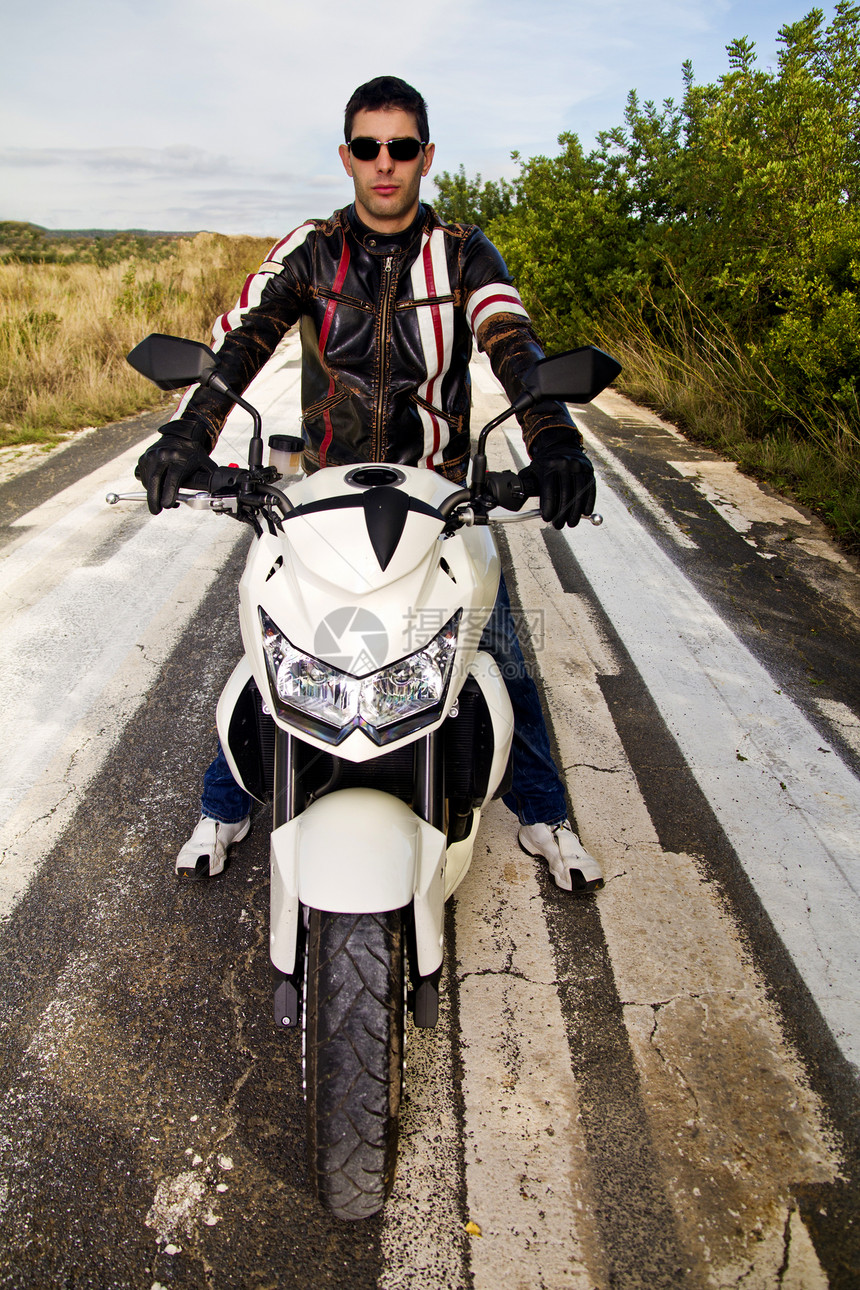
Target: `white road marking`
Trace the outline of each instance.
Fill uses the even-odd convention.
[[[474,394],[505,397],[503,388],[493,373],[489,360],[485,353],[474,351],[470,371]],[[476,425],[480,422],[480,418],[473,407],[473,421]]]
[[[0,685],[4,694],[5,717],[12,731],[29,731],[25,741],[0,748],[0,816],[6,817],[70,729],[83,717],[144,629],[205,550],[221,537],[217,525],[231,527],[230,538],[239,536],[228,521],[183,509],[155,524],[147,524],[103,563],[68,565],[65,556],[76,544],[67,545],[62,561],[65,577],[0,627]],[[33,586],[38,588],[38,560],[32,569]]]
[[[9,712],[15,712],[17,741],[0,749],[4,812],[0,819],[0,917],[7,917],[83,800],[87,788],[143,701],[194,612],[242,534],[240,527],[220,518],[207,517],[211,523],[210,540],[199,550],[190,545],[173,553],[177,566],[163,581],[153,576],[153,567],[145,558],[137,570],[142,604],[149,613],[148,621],[135,610],[132,622],[116,622],[105,614],[104,598],[112,593],[113,573],[130,569],[124,560],[88,587],[86,599],[96,618],[63,617],[63,598],[54,594],[44,613],[38,604],[8,630],[21,647],[38,649],[39,625],[52,623],[67,633],[25,669],[3,649],[3,672],[9,671]],[[68,695],[53,686],[49,667],[55,663],[71,689]],[[61,657],[63,646],[68,647],[71,664]],[[175,530],[175,544],[188,530]],[[161,524],[168,530],[172,516]]]
[[[458,1207],[460,1139],[453,1091],[441,1034],[414,1031],[407,1057],[407,1087],[409,1091],[395,1190],[383,1213],[382,1244],[385,1260],[379,1290],[437,1290],[441,1286],[494,1290],[511,1284],[592,1290],[596,1282],[585,1267],[600,1262],[582,1181],[586,1174],[586,1153],[576,1114],[576,1092],[548,937],[533,862],[516,845],[516,818],[500,803],[493,804],[482,826],[471,871],[456,895],[457,973],[460,980],[460,1033],[463,1046],[468,1215],[482,1234],[466,1235]],[[472,367],[477,390],[498,397],[499,388],[487,363]],[[486,404],[480,400],[474,414],[477,423]],[[442,997],[443,1024],[450,1001]]]
[[[471,869],[457,895],[458,965],[466,1122],[466,1175],[470,1218],[483,1234],[472,1239],[471,1262],[475,1290],[494,1290],[505,1285],[566,1287],[589,1290],[597,1283],[585,1251],[590,1249],[593,1264],[596,1239],[587,1193],[587,1153],[578,1117],[578,1099],[556,981],[556,972],[536,877],[536,862],[518,850],[516,818],[499,802],[493,804],[482,824]]]
[[[581,424],[579,428],[591,456],[608,467],[623,484],[626,490],[635,497],[640,506],[649,513],[659,526],[671,539],[675,544],[683,549],[697,549],[698,544],[678,526],[665,509],[656,500],[640,482],[606,446],[598,436]]]
[[[827,699],[816,699],[816,705],[822,713],[833,726],[837,727],[843,739],[854,752],[860,755],[860,720],[848,706],[838,701]]]
[[[684,478],[690,479],[698,490],[735,531],[743,535],[748,533],[753,523],[762,522],[780,525],[788,524],[809,526],[810,522],[802,513],[779,498],[765,494],[756,482],[740,473],[737,463],[715,459],[690,461],[667,461],[668,465]]]
[[[847,1058],[860,1063],[860,946],[856,932],[860,917],[860,784],[787,696],[779,692],[771,677],[608,488],[603,488],[601,506],[607,522],[599,531],[584,525],[564,534],[754,885],[777,930]]]
[[[821,1129],[820,1108],[805,1086],[797,1059],[783,1040],[765,989],[751,970],[736,932],[689,857],[663,855],[595,677],[618,672],[618,662],[579,597],[561,595],[535,523],[507,529],[527,621],[535,609],[547,615],[539,660],[585,842],[603,858],[611,882],[598,900],[622,997],[630,1042],[647,1087],[646,1105],[654,1110],[657,1148],[667,1163],[666,1183],[693,1264],[710,1272],[772,1285],[786,1259],[784,1232],[792,1227],[791,1269],[802,1268],[812,1287],[826,1284],[808,1237],[783,1185],[785,1180],[828,1181],[837,1169]],[[470,1265],[477,1290],[510,1284],[512,1268],[523,1285],[596,1285],[605,1280],[589,1188],[588,1163],[576,1114],[577,1099],[548,936],[532,863],[516,847],[514,818],[496,802],[482,825],[472,869],[456,898],[468,1216],[482,1232],[471,1237]],[[462,1285],[455,1225],[453,1157],[445,1151],[451,1128],[450,1093],[432,1064],[433,1034],[421,1037],[420,1106],[403,1143],[398,1184],[383,1217],[384,1290]],[[615,520],[600,532],[576,533],[590,546],[603,543],[617,559]],[[733,1124],[744,1121],[745,1170],[737,1177]],[[432,1217],[423,1225],[429,1175],[439,1179]],[[722,1102],[727,1088],[742,1090],[730,1116]],[[723,1199],[730,1195],[743,1220],[729,1214]],[[638,614],[653,614],[653,604],[638,602]],[[509,436],[522,454],[516,429]]]
[[[664,853],[596,678],[618,672],[613,652],[580,595],[560,593],[553,569],[544,556],[540,527],[530,524],[507,529],[521,605],[527,610],[542,605],[545,618],[544,644],[537,656],[576,818],[585,846],[602,861],[608,882],[597,904],[645,1103],[660,1172],[690,1263],[690,1284],[776,1286],[785,1263],[804,1270],[810,1288],[827,1285],[802,1222],[793,1211],[792,1183],[828,1183],[838,1174],[838,1161],[826,1134],[821,1106],[808,1089],[798,1058],[780,1032],[779,1018],[713,885],[704,882],[692,856]],[[575,530],[577,550],[617,536],[608,524],[605,531]],[[515,941],[521,922],[517,908],[500,919]],[[593,1083],[584,1096],[600,1096]],[[785,1249],[791,1221],[791,1251]]]
[[[593,402],[594,406],[612,418],[624,423],[628,426],[634,426],[646,429],[650,427],[656,428],[689,447],[689,442],[679,430],[669,422],[664,420],[651,410],[636,405],[614,388],[610,387],[602,392]]]
[[[467,1219],[480,1231],[468,1236],[457,1208],[459,1135],[443,1033],[411,1031],[406,1080],[409,1100],[404,1114],[397,1182],[383,1213],[381,1290],[436,1290],[439,1286],[488,1290],[511,1284],[511,1270],[516,1268],[518,1285],[592,1290],[600,1257],[587,1188],[587,1152],[578,1121],[576,1087],[571,1071],[566,1030],[555,982],[555,969],[534,864],[516,845],[516,817],[496,801],[482,823],[472,867],[456,896],[457,949],[465,1120]],[[469,1241],[469,1280],[463,1242]],[[450,1001],[442,997],[443,1026]]]
[[[107,506],[104,494],[137,490],[132,470],[151,435],[143,441],[77,481],[13,523],[20,533],[0,554],[0,686],[4,695],[4,728],[15,735],[0,748],[0,917],[7,917],[82,799],[87,787],[138,708],[198,606],[245,530],[232,520],[183,508],[148,519],[142,502]],[[300,353],[297,333],[287,338],[248,393],[265,407],[279,398],[283,425],[299,425],[298,376],[287,369]],[[220,462],[245,461],[250,420],[230,419],[213,456]],[[122,533],[131,515],[136,522],[129,536]]]
[[[601,438],[586,428],[581,419],[576,422],[591,455],[611,470],[641,506],[649,513],[659,526],[675,544],[683,549],[697,549],[697,543],[675,523],[673,519],[640,482],[606,446]],[[493,373],[486,355],[478,353],[473,360],[471,370],[474,389],[485,395],[503,395],[502,387]],[[527,459],[520,431],[515,427],[508,431],[509,441],[515,446],[520,468]],[[571,410],[575,420],[577,408],[572,405]],[[480,417],[474,416],[472,420],[479,421]]]
[[[694,461],[668,461],[668,465],[690,480],[701,494],[733,529],[764,559],[776,559],[776,552],[763,550],[754,538],[748,536],[754,522],[803,530],[813,528],[811,519],[781,498],[765,492],[757,482],[743,474],[736,463],[722,460],[703,459]],[[800,536],[793,531],[788,537],[813,556],[850,571],[851,565],[834,541],[822,536]]]
[[[651,1111],[676,1194],[672,1198],[693,1240],[703,1240],[692,1185],[701,1154],[692,1129],[684,1139],[676,1113],[686,1100],[712,1145],[730,1153],[738,1144],[720,1137],[729,1122],[716,1075],[695,1065],[695,1040],[711,1027],[711,1037],[733,1034],[753,1058],[770,1046],[766,1101],[791,1113],[784,1178],[825,1180],[833,1174],[817,1132],[815,1107],[781,1047],[763,990],[748,974],[737,938],[709,893],[701,894],[689,857],[662,857],[593,676],[616,669],[609,648],[580,611],[574,629],[589,644],[587,659],[566,649],[571,627],[552,625],[545,664],[567,766],[576,764],[575,796],[590,846],[609,837],[606,811],[621,834],[629,824],[624,855],[607,854],[653,887],[644,901],[636,884],[615,881],[599,899],[634,1053],[653,1100]],[[591,1287],[603,1277],[588,1199],[588,1168],[576,1115],[577,1099],[534,866],[516,849],[514,819],[497,803],[488,814],[472,872],[457,897],[469,1213],[484,1234],[472,1236],[469,1258],[476,1290],[514,1284]],[[153,576],[138,548],[80,572],[96,614],[87,621],[63,614],[58,582],[45,597],[59,630],[67,630],[82,674],[96,657],[108,660],[100,690],[67,674],[79,712],[45,772],[29,785],[0,837],[14,842],[0,868],[0,909],[11,907],[139,704],[242,529],[230,521],[190,515],[218,535],[189,559],[148,624],[141,621],[123,652],[112,639],[104,608],[126,594],[125,580]],[[748,714],[741,647],[683,579],[662,590],[656,578],[676,571],[617,500],[606,499],[607,528],[576,530],[575,555],[597,558],[587,572],[632,655],[640,633],[645,664],[669,674],[654,693],[684,751],[690,703],[694,723],[726,718],[728,733],[709,737],[721,755],[690,766],[706,780],[736,777],[728,786],[729,799],[774,769],[768,737],[774,715],[755,690]],[[410,1113],[395,1195],[383,1218],[384,1290],[468,1284],[457,1198],[457,1123],[447,1070],[429,1079],[424,1062],[434,1060],[432,1033],[415,1044],[414,1073],[421,1090]],[[71,542],[80,555],[111,544],[107,530],[94,544],[83,531],[100,514],[83,489],[75,496],[82,524],[68,523],[67,513],[33,515],[15,551],[42,535],[9,582],[24,616],[39,613],[40,599],[27,588],[28,569],[45,573]],[[762,1200],[768,1219],[751,1284],[772,1284],[783,1263],[798,1284],[825,1285],[802,1222],[784,1208],[773,1186]],[[721,763],[722,745],[740,729],[750,761]],[[575,597],[561,596],[549,568],[543,602],[566,616]],[[749,1267],[700,1250],[710,1269],[747,1275]],[[713,1186],[728,1185],[748,1160],[739,1171],[733,1158],[714,1163]],[[771,1145],[764,1140],[753,1160],[756,1177],[775,1165]],[[540,569],[539,530],[530,523],[536,550],[516,568]],[[715,707],[696,702],[701,663]],[[685,909],[682,939],[665,918],[667,909]],[[716,940],[736,953],[727,970],[713,946]],[[792,1230],[792,1259],[784,1261],[780,1234]],[[803,800],[787,816],[807,826]],[[154,521],[169,529],[183,512]],[[606,775],[617,776],[617,789],[606,792]],[[791,792],[802,800],[793,766]],[[768,806],[775,793],[757,785]],[[754,1118],[761,1088],[746,1111]],[[565,685],[576,692],[565,707]]]

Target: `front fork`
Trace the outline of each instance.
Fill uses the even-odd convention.
[[[273,831],[294,817],[296,805],[297,781],[295,758],[295,740],[291,734],[276,726],[274,755],[273,796]],[[273,967],[275,977],[274,998],[274,1016],[276,1025],[280,1028],[294,1028],[300,1023],[300,1004],[304,965],[304,944],[305,930],[304,921],[300,918],[297,934],[299,940],[293,972],[286,974]]]
[[[416,814],[441,832],[445,832],[445,790],[441,730],[436,730],[419,742],[415,749],[415,793],[413,805]],[[415,1025],[421,1028],[434,1028],[438,1020],[439,990],[442,970],[441,966],[428,976],[420,976],[417,965],[414,926],[410,925],[408,939],[411,979],[413,987],[407,996],[407,1002],[413,1014]]]
[[[440,731],[434,731],[415,744],[413,809],[418,816],[441,832],[445,830],[445,800],[444,767]],[[274,757],[273,831],[293,818],[296,813],[299,790],[296,759],[296,742],[291,734],[276,726]],[[304,964],[304,920],[300,918],[297,933],[299,938],[294,969],[289,975],[275,969],[274,1012],[276,1025],[280,1028],[293,1028],[299,1024]],[[418,974],[414,927],[407,928],[412,986],[408,999],[417,1027],[433,1027],[438,1020],[438,995],[441,967],[426,977]]]
[[[297,782],[295,762],[295,740],[291,734],[276,726],[274,757],[274,774],[273,831],[294,817],[296,804]]]

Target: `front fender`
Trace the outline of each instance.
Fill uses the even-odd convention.
[[[331,793],[311,804],[304,812],[275,830],[271,836],[271,910],[270,951],[273,964],[285,974],[294,971],[299,904],[322,910],[352,913],[375,913],[413,905],[420,975],[429,975],[442,964],[446,836],[419,817],[401,800],[375,789],[355,788]]]

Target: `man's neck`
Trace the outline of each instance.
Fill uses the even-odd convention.
[[[423,220],[425,210],[419,201],[409,223],[401,227],[399,223],[397,228],[385,227],[380,227],[380,220],[369,223],[363,217],[363,209],[359,202],[354,202],[351,209],[352,218],[357,231],[363,235],[375,235],[382,240],[403,245],[408,242],[410,238],[414,233],[416,225]]]
[[[366,228],[383,236],[391,236],[408,230],[413,224],[417,216],[420,205],[420,201],[416,202],[409,212],[396,218],[389,220],[374,215],[364,207],[364,205],[356,198],[354,205],[359,220]]]

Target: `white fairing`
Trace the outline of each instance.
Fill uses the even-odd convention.
[[[262,608],[296,648],[340,667],[340,654],[333,654],[319,626],[337,609],[346,605],[373,615],[385,628],[373,640],[373,659],[356,654],[355,674],[362,675],[408,656],[429,642],[459,609],[463,611],[458,647],[449,691],[452,696],[459,691],[477,651],[482,629],[496,599],[500,566],[495,546],[487,528],[463,528],[449,538],[442,539],[442,520],[410,510],[402,537],[386,569],[381,569],[367,530],[362,507],[318,511],[287,520],[283,535],[266,534],[252,545],[239,588],[242,637],[260,693],[270,695],[258,610]],[[363,492],[345,481],[352,467],[321,470],[290,489],[288,495],[295,506]],[[436,508],[456,487],[431,471],[399,467],[405,478],[403,490]],[[337,746],[338,755],[353,762],[378,756],[381,749],[357,729]],[[322,750],[331,745],[303,731],[302,738]],[[435,726],[429,725],[411,736],[419,739]],[[275,719],[285,728],[294,729],[275,713]],[[445,720],[442,712],[434,725]]]
[[[252,674],[249,657],[245,654],[236,665],[221,694],[216,709],[216,723],[222,748],[234,779],[241,787],[250,792],[248,787],[245,783],[230,746],[229,735],[230,720],[235,707]]]
[[[480,686],[489,710],[493,727],[494,751],[487,788],[487,800],[495,795],[506,769],[513,735],[513,715],[509,695],[497,665],[489,654],[479,650],[470,670]],[[445,900],[453,893],[468,871],[481,814],[480,810],[475,810],[472,826],[468,837],[448,847],[445,883]]]
[[[507,689],[494,660],[477,646],[495,600],[499,581],[499,558],[487,527],[464,527],[444,538],[444,521],[426,508],[436,508],[457,488],[432,471],[398,466],[403,492],[427,505],[407,511],[401,536],[382,569],[370,535],[363,505],[325,506],[286,519],[281,534],[264,533],[253,543],[240,584],[240,620],[246,653],[228,682],[218,706],[218,729],[233,774],[242,783],[228,736],[232,712],[251,675],[276,722],[306,744],[351,762],[361,762],[428,735],[454,710],[464,682],[471,673],[479,684],[490,714],[494,744],[487,796],[494,794],[506,769],[514,724]],[[419,972],[428,976],[442,964],[444,901],[467,873],[481,812],[475,809],[470,836],[446,848],[446,835],[417,816],[401,799],[376,788],[349,788],[324,794],[271,834],[271,959],[287,975],[295,969],[299,907],[358,913],[413,907]],[[428,712],[427,721],[381,747],[357,727],[336,745],[309,732],[299,715],[292,721],[272,696],[263,645],[260,608],[297,649],[360,677],[387,666],[426,646],[459,611],[460,627],[449,685],[440,709]],[[368,646],[373,657],[357,658],[355,668],[343,667],[343,640],[332,651],[331,634],[320,626],[346,606],[367,612],[378,626]],[[327,468],[287,489],[294,507],[362,495],[347,479],[353,468]]]
[[[480,651],[473,661],[470,672],[478,682],[488,706],[494,730],[494,754],[489,775],[488,796],[492,797],[500,784],[507,765],[513,730],[513,714],[509,695],[498,665],[488,653]]]

